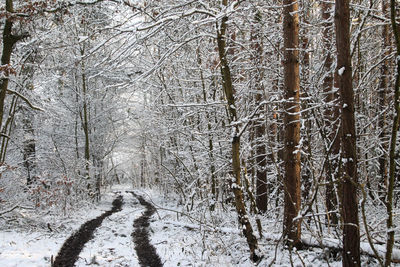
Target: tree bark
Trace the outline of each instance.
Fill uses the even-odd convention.
[[[303,110],[301,114],[304,131],[301,134],[303,155],[301,158],[301,178],[302,190],[301,195],[303,200],[306,201],[311,197],[310,193],[312,186],[313,179],[312,154],[312,120],[311,116],[312,112],[309,108],[310,107],[308,99],[309,99],[310,85],[310,71],[311,67],[310,62],[310,54],[308,50],[310,41],[308,35],[308,31],[307,27],[301,28],[300,35],[301,51],[300,56],[301,72],[300,76],[301,78],[300,83],[301,109]],[[310,11],[312,3],[308,1],[301,1],[301,25],[309,25]]]
[[[382,43],[384,52],[382,56],[386,59],[382,63],[380,69],[381,74],[378,92],[379,102],[379,106],[377,112],[380,113],[378,123],[380,131],[379,137],[383,152],[379,159],[379,164],[380,180],[378,184],[379,188],[379,194],[381,199],[384,200],[386,193],[388,182],[388,160],[387,153],[389,145],[388,140],[387,118],[386,113],[381,111],[388,105],[387,92],[389,87],[390,81],[389,77],[390,77],[389,69],[391,65],[389,60],[386,58],[390,56],[392,51],[391,46],[390,25],[384,24],[382,31],[382,37],[383,43]],[[389,1],[383,0],[381,5],[382,9],[382,15],[386,17],[389,10]]]
[[[232,172],[233,176],[232,181],[232,188],[235,198],[235,205],[238,216],[240,226],[247,241],[250,251],[250,259],[255,262],[259,260],[259,256],[257,254],[258,243],[253,231],[253,229],[248,217],[244,201],[241,177],[240,152],[240,140],[239,127],[237,123],[237,115],[231,74],[226,55],[227,54],[226,41],[226,33],[228,17],[224,16],[221,21],[220,27],[217,23],[217,41],[220,63],[220,67],[222,78],[223,88],[227,102],[229,121],[232,125],[232,140],[231,144],[232,148]],[[228,4],[228,0],[222,0],[222,5],[227,6]]]
[[[256,205],[259,212],[266,212],[268,207],[268,197],[267,174],[267,162],[265,138],[266,128],[266,110],[261,108],[257,118],[254,123],[255,155],[256,181]],[[265,99],[265,95],[263,81],[263,72],[262,68],[263,54],[263,47],[261,41],[261,14],[257,13],[254,20],[254,24],[251,39],[251,45],[255,56],[252,59],[256,71],[254,88],[256,92],[255,99],[256,105],[260,105]]]
[[[356,138],[354,110],[354,94],[352,84],[352,71],[350,51],[350,15],[349,0],[335,0],[335,23],[337,56],[337,69],[339,90],[342,104],[341,112],[342,132],[341,136],[342,142],[341,146],[342,151],[341,197],[343,224],[343,266],[360,266],[360,240],[358,210],[357,193],[357,184],[358,186],[357,171]]]
[[[3,129],[3,122],[5,110],[4,111],[5,106],[5,102],[9,81],[9,76],[13,71],[10,65],[11,56],[13,51],[14,45],[20,40],[28,36],[25,34],[19,35],[15,35],[12,33],[13,25],[13,16],[7,16],[5,22],[3,32],[3,46],[1,58],[1,64],[3,75],[4,76],[0,81],[0,129]],[[10,13],[14,12],[13,5],[13,0],[6,0],[6,12]],[[3,152],[5,157],[5,149]]]
[[[86,70],[85,65],[83,60],[81,63],[81,70],[82,86],[83,108],[83,114],[81,114],[82,126],[84,134],[85,140],[84,161],[85,159],[85,180],[86,178],[88,183],[87,186],[88,191],[89,189],[89,194],[93,193],[92,191],[91,193],[90,164],[90,141],[89,118],[88,104],[87,93],[87,89]],[[84,49],[81,49],[81,55],[83,58],[84,54]]]
[[[24,103],[22,104],[21,110],[23,117],[22,119],[24,132],[23,151],[23,155],[24,165],[26,169],[27,175],[27,184],[28,186],[35,182],[37,178],[36,167],[36,143],[35,136],[34,119],[35,115],[33,111]],[[20,76],[23,80],[21,88],[23,92],[28,94],[33,88],[32,80],[34,75],[35,70],[32,66],[37,59],[37,52],[35,48],[28,51],[27,56],[25,63],[21,69]]]
[[[3,47],[1,61],[2,66],[9,66],[12,52],[14,44],[16,43],[15,39],[12,34],[13,22],[11,18],[6,18],[5,25],[3,31]],[[1,78],[0,93],[0,129],[2,126],[4,114],[4,106],[9,80],[7,71],[5,69],[5,77]],[[6,12],[13,12],[13,0],[6,0]]]
[[[326,2],[322,2],[321,5],[323,24],[323,53],[325,57],[324,68],[323,91],[324,89],[324,103],[325,107],[324,114],[324,127],[323,131],[327,139],[327,145],[326,149],[327,157],[325,168],[326,184],[325,197],[327,212],[327,224],[338,224],[338,217],[336,212],[338,203],[336,197],[335,177],[337,177],[339,164],[340,136],[338,133],[339,127],[339,119],[340,113],[338,100],[339,96],[335,89],[333,91],[334,79],[332,69],[333,65],[332,50],[332,46],[333,36],[331,26],[332,28],[332,13],[329,9],[333,6]],[[334,87],[338,87],[336,83]]]
[[[385,266],[390,266],[391,264],[392,253],[394,244],[394,236],[395,234],[393,218],[393,198],[396,170],[396,164],[395,160],[396,154],[396,143],[398,132],[399,125],[400,121],[400,58],[400,37],[399,28],[396,19],[397,12],[396,7],[396,0],[391,0],[390,3],[391,23],[395,39],[396,49],[396,63],[397,69],[395,82],[394,89],[394,102],[395,116],[393,120],[391,138],[389,152],[389,172],[387,194],[386,198],[387,218],[387,239],[385,259]]]
[[[285,118],[284,122],[285,128],[285,155],[284,196],[284,221],[283,230],[290,246],[301,247],[301,220],[295,218],[299,215],[301,202],[300,179],[301,162],[300,151],[300,89],[299,66],[299,27],[298,4],[297,0],[283,0],[283,18],[284,50],[284,82],[285,104]]]
[[[10,142],[10,138],[13,128],[14,121],[17,108],[18,101],[18,97],[13,95],[10,105],[7,119],[4,124],[1,131],[5,136],[2,136],[1,140],[2,140],[1,144],[0,157],[0,162],[5,162],[8,146]]]

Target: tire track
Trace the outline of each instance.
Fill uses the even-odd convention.
[[[144,267],[159,267],[163,265],[159,256],[156,251],[155,247],[150,243],[148,230],[150,217],[155,213],[156,209],[152,204],[148,202],[142,197],[131,191],[129,192],[139,200],[140,204],[146,207],[146,210],[143,215],[135,220],[133,225],[135,229],[132,234],[132,237],[135,244],[135,249],[138,256],[140,265]]]
[[[65,241],[53,263],[52,264],[53,267],[73,267],[79,256],[84,246],[89,240],[93,238],[93,232],[100,226],[104,219],[112,214],[121,210],[123,202],[122,200],[122,196],[118,196],[112,203],[112,209],[103,213],[103,214],[94,219],[88,221],[81,226],[79,230],[72,235]]]

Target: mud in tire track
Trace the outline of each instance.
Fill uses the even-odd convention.
[[[52,264],[53,267],[73,267],[79,256],[84,246],[89,240],[93,238],[93,234],[95,230],[99,227],[105,218],[116,212],[121,211],[123,202],[122,200],[122,196],[118,196],[112,203],[112,209],[103,213],[103,214],[94,219],[87,222],[82,225],[79,230],[69,237],[64,243],[54,261]]]
[[[132,237],[135,244],[135,249],[138,256],[140,265],[143,267],[159,267],[163,265],[159,256],[156,251],[155,247],[150,243],[148,230],[150,217],[155,213],[156,209],[152,204],[148,202],[142,197],[138,195],[131,191],[128,191],[139,200],[140,204],[146,207],[146,210],[141,217],[137,218],[134,222],[134,230],[132,234]]]

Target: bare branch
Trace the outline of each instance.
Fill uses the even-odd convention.
[[[9,89],[7,89],[7,92],[13,94],[14,94],[19,97],[27,103],[32,109],[40,111],[45,111],[42,108],[35,106],[24,96],[21,94],[13,90]]]

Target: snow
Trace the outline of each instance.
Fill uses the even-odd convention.
[[[49,234],[45,234],[37,232],[33,233],[23,233],[15,231],[11,231],[9,232],[1,232],[0,237],[0,266],[14,267],[27,266],[36,266],[38,267],[50,265],[50,256],[56,254],[59,246],[64,242],[64,238],[58,238]]]
[[[341,67],[338,71],[338,73],[341,77],[342,76],[345,70],[345,67]]]
[[[101,226],[95,231],[94,236],[95,238],[89,241],[85,246],[83,251],[81,252],[79,260],[76,262],[76,266],[86,266],[90,263],[94,264],[96,263],[101,266],[108,266],[111,262],[113,266],[139,266],[138,260],[136,255],[134,252],[134,244],[132,244],[131,234],[133,230],[133,221],[140,216],[145,209],[143,206],[139,205],[137,200],[129,193],[121,192],[123,196],[123,210],[112,215],[104,220]]]
[[[79,229],[81,223],[85,222],[87,218],[94,218],[98,216],[111,206],[108,200],[105,200],[97,209],[83,210],[76,213],[74,217],[68,218],[59,218],[59,221],[55,221],[44,215],[43,220],[49,223],[53,231],[51,231],[47,228],[46,230],[33,230],[27,231],[26,229],[4,230],[0,230],[0,266],[9,267],[18,267],[33,266],[37,267],[46,266],[50,266],[51,258],[56,256],[60,248],[71,233]]]
[[[44,266],[50,266],[52,257],[55,258],[64,241],[85,222],[98,216],[111,208],[111,203],[116,194],[111,191],[103,197],[103,199],[95,209],[82,210],[78,212],[71,218],[59,218],[59,222],[53,224],[53,232],[42,230],[28,232],[24,232],[23,229],[3,231],[0,232],[0,266],[10,267],[33,266],[37,267]],[[94,233],[95,238],[88,242],[81,253],[80,257],[75,266],[86,266],[91,262],[96,262],[102,266],[138,266],[138,262],[132,241],[131,235],[133,228],[133,221],[140,216],[145,209],[132,195],[121,191],[124,198],[123,210],[112,215],[104,220],[102,224]],[[122,188],[114,188],[114,190],[118,190]]]
[[[151,217],[149,231],[150,241],[155,248],[165,267],[180,266],[240,266],[247,267],[256,266],[249,259],[248,247],[237,222],[237,215],[234,209],[222,209],[217,202],[215,212],[210,213],[208,206],[196,203],[196,209],[188,212],[187,207],[178,204],[177,198],[168,198],[163,194],[155,190],[131,188],[127,186],[120,186],[108,191],[98,206],[87,206],[69,218],[61,218],[48,220],[52,224],[54,231],[39,229],[28,231],[21,229],[0,231],[0,266],[50,266],[51,258],[56,256],[64,241],[85,222],[98,216],[111,207],[111,203],[117,194],[122,194],[124,203],[121,211],[113,214],[104,220],[102,224],[94,233],[94,238],[86,244],[75,266],[139,266],[131,235],[134,220],[143,214],[145,209],[131,194],[125,191],[134,190],[157,208],[157,212]],[[292,258],[294,266],[303,266],[302,262],[309,267],[326,266],[328,260],[330,266],[341,266],[340,258],[328,258],[329,250],[317,246],[339,248],[342,242],[335,236],[326,235],[322,240],[315,236],[306,232],[303,233],[303,242],[315,246],[304,250],[293,251],[291,256],[282,243],[281,236],[281,218],[277,218],[274,210],[266,214],[258,216],[263,225],[263,238],[259,238],[259,254],[264,256],[258,266],[267,266],[273,262],[273,266],[290,266],[290,258]],[[369,243],[362,242],[361,249],[370,253]],[[363,264],[371,264],[374,260],[363,255]],[[378,252],[383,253],[385,247],[377,246]],[[396,258],[400,255],[400,251],[395,250],[393,254]],[[248,216],[254,226],[254,216]]]

